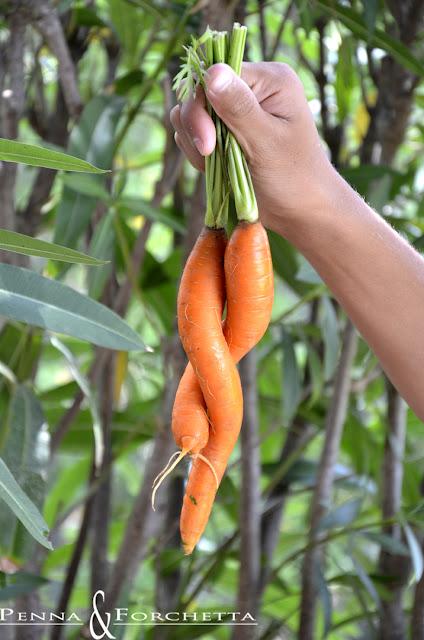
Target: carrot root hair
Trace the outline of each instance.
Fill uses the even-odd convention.
[[[210,469],[214,477],[216,484],[217,490],[219,486],[219,482],[217,474],[214,467],[208,458],[204,456],[200,453],[196,453],[198,454],[192,455],[193,459],[197,458],[204,462]]]
[[[189,449],[185,448],[172,454],[167,463],[160,473],[155,478],[152,485],[152,493],[151,502],[153,511],[155,511],[155,506],[154,506],[156,494],[160,486],[164,480],[176,467],[185,456],[189,453]],[[213,475],[218,489],[219,485],[218,477],[214,467],[208,459],[200,453],[192,455],[193,460],[197,458],[204,462],[210,469]]]
[[[152,508],[155,512],[155,507],[154,505],[156,494],[160,486],[164,480],[175,468],[184,457],[188,454],[189,450],[187,449],[182,449],[182,450],[171,455],[171,456],[163,470],[157,475],[153,483],[152,488],[153,488],[151,500]],[[174,460],[171,465],[171,463],[174,458]]]
[[[180,451],[176,451],[178,452],[173,453],[165,466],[154,479],[152,484],[152,488],[154,488],[157,482],[166,471],[174,458],[179,455]]]

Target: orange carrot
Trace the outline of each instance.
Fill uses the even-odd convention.
[[[237,225],[230,239],[225,254],[225,273],[227,296],[227,315],[224,327],[224,332],[233,360],[237,362],[261,339],[269,324],[273,301],[273,270],[267,234],[260,222],[250,223],[242,222]],[[199,540],[207,523],[216,493],[216,479],[211,469],[194,460],[187,485],[180,521],[181,534],[185,553],[190,553]],[[211,416],[213,427],[210,431],[208,443],[201,453],[210,463],[220,480],[239,434],[224,432]],[[203,419],[202,432],[207,428],[207,418],[203,403],[196,407],[195,403],[200,397],[193,394],[192,399],[191,411]],[[184,386],[189,385],[193,391],[196,383],[196,376],[189,363],[184,376]]]
[[[268,327],[273,301],[273,274],[270,250],[266,232],[260,221],[253,223],[242,222],[238,224],[232,235],[225,253],[225,268],[227,291],[227,316],[224,325],[224,333],[235,364],[258,343]],[[172,429],[177,446],[195,454],[202,450],[207,443],[209,432],[208,419],[204,399],[196,376],[189,362],[177,390],[172,417]],[[240,275],[247,268],[250,277],[243,279],[243,288],[239,283]]]
[[[200,235],[186,264],[180,284],[178,300],[187,307],[178,311],[185,316],[179,325],[183,322],[188,325],[187,335],[191,335],[190,329],[195,333],[210,325],[215,333],[218,327],[217,337],[224,344],[227,351],[225,339],[222,332],[221,319],[225,303],[224,257],[226,245],[226,235],[223,228],[213,229],[205,227]],[[173,454],[165,467],[154,480],[151,500],[153,509],[157,491],[164,480],[187,454],[196,457],[210,467],[217,488],[219,484],[215,471],[208,460],[199,452],[206,446],[209,436],[209,420],[201,386],[190,362],[189,362],[179,384],[172,412],[172,429],[175,441],[181,451]],[[208,348],[208,340],[206,332],[201,338],[202,345]],[[189,349],[190,338],[186,348],[185,339],[181,336],[184,348]],[[196,284],[196,289],[191,288],[194,277]],[[199,371],[204,370],[200,364]]]
[[[268,327],[271,315],[274,294],[272,261],[267,234],[261,222],[257,221],[253,223],[245,222],[239,222],[232,234],[225,253],[225,275],[227,302],[227,314],[224,330],[224,334],[233,357],[236,363],[253,348],[263,336]]]
[[[225,470],[228,457],[235,444],[240,430],[242,418],[242,392],[239,376],[223,334],[221,319],[223,310],[222,305],[216,306],[216,289],[222,287],[222,262],[221,269],[217,268],[216,252],[221,250],[224,240],[223,231],[204,229],[199,238],[188,260],[182,277],[178,298],[178,326],[183,346],[200,384],[212,425],[211,433],[221,434],[220,450],[210,449],[211,460],[207,458],[215,470],[216,478],[210,468],[196,457],[193,463],[193,468],[203,467],[209,471],[207,478],[212,482],[204,485],[197,483],[191,473],[183,505],[190,504],[195,508],[191,517],[185,520],[186,528],[182,533],[185,552],[189,554],[203,530],[203,523],[208,516],[217,489],[216,476],[219,482]]]

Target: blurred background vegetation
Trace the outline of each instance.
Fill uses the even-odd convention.
[[[424,640],[424,443],[422,425],[384,378],[378,363],[311,266],[283,239],[270,233],[276,279],[276,298],[270,330],[241,368],[247,406],[242,436],[220,489],[208,529],[192,558],[183,557],[179,541],[178,520],[187,468],[180,467],[162,488],[155,513],[150,508],[151,482],[174,449],[169,425],[175,389],[185,363],[176,331],[176,294],[182,265],[203,223],[204,183],[176,149],[167,113],[176,102],[171,87],[184,43],[207,26],[226,29],[236,18],[249,27],[247,59],[287,61],[302,78],[309,103],[334,165],[374,208],[420,251],[424,246],[423,165],[424,67],[423,0],[201,0],[194,4],[161,0],[1,0],[0,5],[0,135],[70,153],[113,172],[101,175],[79,174],[5,163],[0,166],[0,227],[77,249],[109,263],[96,268],[2,252],[1,260],[67,284],[123,315],[150,350],[112,351],[5,319],[0,333],[0,455],[20,486],[43,513],[54,549],[38,545],[5,502],[0,513],[0,604],[24,611],[76,611],[84,621],[90,615],[92,595],[99,589],[106,591],[105,611],[121,605],[135,611],[248,611],[258,619],[258,627],[192,626],[116,627],[118,638],[301,639]],[[4,640],[77,638],[77,627],[14,626],[0,628]]]

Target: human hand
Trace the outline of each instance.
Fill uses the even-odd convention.
[[[289,66],[281,63],[269,62],[265,63],[244,63],[241,79],[226,64],[217,64],[211,67],[206,74],[207,98],[216,112],[234,134],[244,151],[251,173],[262,221],[268,227],[284,235],[286,226],[304,216],[311,218],[326,206],[332,185],[337,175],[330,163],[323,148],[299,78]],[[213,121],[207,113],[204,89],[198,88],[196,96],[171,111],[171,121],[176,131],[175,140],[194,167],[204,171],[204,156],[213,152],[216,138]]]

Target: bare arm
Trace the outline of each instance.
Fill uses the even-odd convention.
[[[424,366],[424,259],[353,191],[341,178],[336,177],[330,199],[313,217],[308,211],[300,215],[295,224],[286,224],[281,226],[280,232],[297,247],[316,269],[332,291],[378,358],[387,374],[401,394],[420,418],[424,420],[424,397],[423,388]]]
[[[208,74],[208,98],[219,115],[235,133],[247,155],[258,200],[261,217],[266,225],[289,240],[312,264],[332,291],[377,356],[392,382],[420,418],[424,420],[424,394],[421,389],[424,366],[424,259],[377,214],[364,201],[340,176],[330,164],[322,147],[299,80],[291,69],[278,63],[244,64],[242,81],[235,77],[226,65],[215,65]],[[203,156],[211,152],[215,143],[215,134],[212,122],[204,109],[204,96],[200,91],[197,98],[170,113],[178,143],[196,167],[203,168]]]

